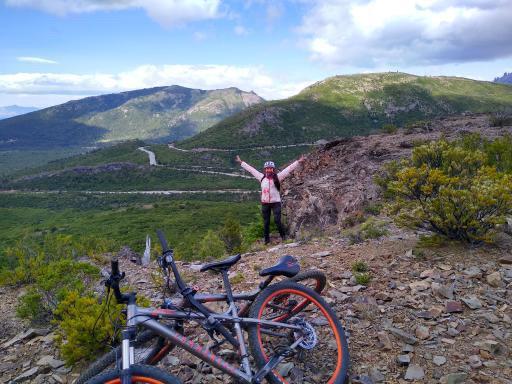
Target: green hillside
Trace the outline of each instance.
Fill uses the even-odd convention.
[[[401,125],[411,121],[427,119],[465,112],[488,112],[512,106],[512,87],[506,85],[454,77],[425,77],[399,73],[375,73],[332,77],[311,85],[297,95],[287,99],[256,105],[226,119],[189,139],[182,141],[178,146],[184,148],[202,147],[215,148],[236,148],[277,144],[281,145],[307,142],[369,133],[389,123]]]
[[[238,112],[251,105],[259,103],[263,100],[254,93],[243,92],[235,88],[208,91],[175,86],[153,88],[85,98],[0,121],[0,151],[20,149],[48,149],[52,148],[95,146],[100,143],[110,143],[127,140],[137,139],[155,141],[165,141],[183,139],[209,127],[230,115]]]
[[[0,176],[1,189],[48,190],[63,190],[70,191],[91,190],[104,191],[177,189],[179,190],[244,189],[257,189],[257,184],[252,180],[218,174],[201,173],[201,171],[214,171],[232,173],[242,172],[240,166],[233,160],[238,153],[241,158],[257,167],[261,167],[264,162],[270,159],[274,160],[280,169],[302,154],[310,151],[311,147],[293,147],[284,149],[274,148],[255,148],[238,151],[223,151],[185,152],[171,149],[165,144],[156,144],[146,145],[143,141],[133,140],[102,148],[86,153],[52,161],[47,164],[21,170]],[[148,155],[137,149],[143,146],[154,152],[159,166],[155,167],[148,167]]]

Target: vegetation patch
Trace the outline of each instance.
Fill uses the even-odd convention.
[[[389,213],[394,214],[397,224],[408,227],[425,229],[449,239],[473,243],[492,241],[497,225],[505,222],[505,216],[512,214],[512,137],[508,136],[491,141],[484,139],[477,135],[468,135],[462,139],[451,143],[443,140],[420,146],[414,149],[410,159],[389,163],[379,181],[390,201],[387,207]]]
[[[351,230],[347,232],[347,234],[351,244],[361,243],[362,242],[369,239],[376,239],[389,233],[386,227],[386,223],[373,217],[370,217],[358,227]]]

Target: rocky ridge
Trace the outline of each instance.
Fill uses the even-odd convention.
[[[290,232],[297,235],[304,231],[325,231],[337,226],[345,219],[378,199],[379,189],[373,180],[385,163],[409,156],[413,148],[416,144],[444,137],[449,140],[460,138],[462,135],[476,132],[487,138],[494,138],[510,132],[512,127],[498,128],[490,127],[488,115],[482,114],[473,114],[440,119],[399,130],[393,134],[380,134],[348,138],[329,142],[320,149],[309,154],[302,166],[283,182],[285,193],[283,200],[283,210],[287,215]]]

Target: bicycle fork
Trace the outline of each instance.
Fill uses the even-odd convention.
[[[134,348],[132,342],[135,337],[135,329],[136,327],[134,317],[135,319],[136,306],[135,302],[128,304],[127,309],[127,328],[122,331],[122,359],[121,384],[131,384],[131,372],[130,368],[133,363],[134,365]]]

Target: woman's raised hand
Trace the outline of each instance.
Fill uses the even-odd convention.
[[[239,163],[240,165],[242,162],[242,161],[240,157],[238,156],[240,155],[236,155],[235,161]]]
[[[300,157],[299,156],[298,162],[303,162],[305,159],[305,157],[302,153]]]

